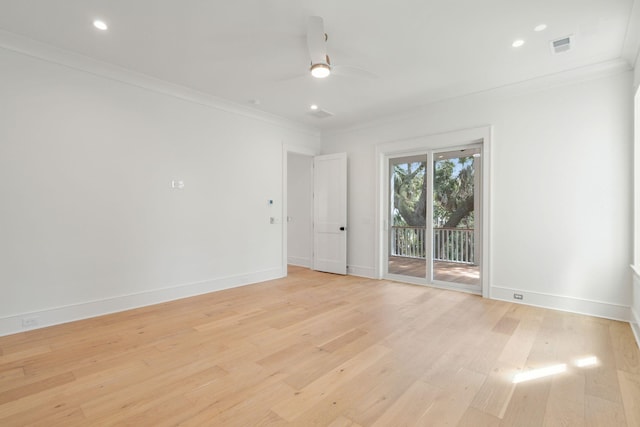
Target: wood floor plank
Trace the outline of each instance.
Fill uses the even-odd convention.
[[[327,426],[329,427],[363,427],[351,420],[343,416],[339,416],[339,417],[335,419],[332,423]]]
[[[404,360],[392,354],[382,359],[358,376],[353,383],[343,388],[343,391],[351,389],[359,384],[365,385],[360,392],[357,400],[352,402],[343,412],[346,416],[364,426],[368,426],[372,424],[385,413],[388,409],[410,386],[416,380],[415,370],[407,366]],[[328,403],[330,398],[324,401]]]
[[[538,427],[543,425],[550,391],[550,382],[546,379],[520,383],[516,386],[501,422],[500,426]]]
[[[295,391],[282,382],[282,375],[270,373],[261,369],[255,370],[248,366],[240,371],[243,375],[238,374],[221,378],[220,382],[211,384],[188,393],[185,395],[191,404],[176,416],[184,420],[176,425],[194,426],[210,425],[212,420],[248,400],[252,400],[260,404],[243,416],[253,416],[252,412],[259,412],[261,417],[256,423],[268,425],[272,424],[279,425],[288,423],[272,410],[265,411],[264,406],[273,406],[273,401],[284,401]],[[240,426],[248,425],[241,422],[237,423],[230,419],[225,425]],[[268,398],[262,397],[268,394]]]
[[[477,409],[482,412],[493,416],[500,419],[503,417],[515,389],[515,385],[513,381],[514,374],[520,371],[520,369],[502,362],[497,362],[476,394],[471,404],[472,407]]]
[[[59,427],[80,426],[87,425],[88,421],[79,407],[72,407],[61,410],[52,415],[45,418],[39,418],[32,422],[26,423],[19,420],[6,420],[7,425],[22,425],[30,427]]]
[[[381,427],[393,425],[410,427],[415,421],[412,420],[419,420],[427,412],[438,396],[442,393],[442,389],[420,380],[415,382],[371,425],[374,427]]]
[[[524,366],[530,354],[534,342],[536,338],[542,322],[542,315],[540,310],[529,307],[519,305],[511,308],[510,315],[518,318],[520,322],[513,332],[499,357],[498,361],[502,362],[508,365],[519,367]]]
[[[638,347],[634,340],[633,333],[629,324],[624,322],[618,322],[614,321],[609,324],[609,329],[613,351],[614,351],[617,369],[627,372],[636,374],[640,374],[640,357],[638,353]]]
[[[221,425],[228,426],[232,425],[243,426],[251,426],[263,424],[278,424],[283,425],[287,424],[286,420],[272,410],[271,407],[284,399],[294,391],[291,387],[279,381],[274,383],[269,387],[263,388],[253,393],[247,398],[243,398],[241,402],[212,417],[206,417],[208,425]]]
[[[623,408],[620,403],[614,402],[596,397],[587,395],[585,403],[585,418],[586,420],[585,425],[588,427],[616,427],[633,426],[633,424],[627,424]]]
[[[216,365],[211,366],[211,362],[204,360],[199,363],[195,363],[157,375],[142,381],[123,388],[112,393],[106,394],[80,406],[86,416],[99,419],[106,414],[145,410],[148,405],[153,405],[156,400],[165,398],[173,393],[180,387],[185,387],[187,391],[201,384],[206,384],[228,373]]]
[[[492,415],[486,413],[478,409],[473,407],[469,407],[458,424],[458,427],[498,427],[500,423],[500,419]]]
[[[368,426],[372,425],[547,426],[635,426],[640,424],[640,353],[628,326],[624,323],[481,298],[463,293],[386,281],[321,273],[302,268],[291,268],[289,277],[0,338],[0,426],[183,425]],[[565,373],[515,384],[514,375],[553,364],[564,364]],[[591,356],[596,363],[584,366],[577,362]]]
[[[544,419],[544,427],[569,427],[574,426],[576,427],[585,425],[585,377],[580,373],[571,373],[553,378],[547,403]]]
[[[469,408],[474,397],[486,379],[486,376],[463,368],[451,379],[451,384],[438,395],[434,402],[424,414],[419,419],[420,425],[439,426],[456,426],[462,419]]]
[[[361,352],[345,363],[302,389],[286,400],[275,405],[272,410],[286,420],[293,421],[299,416],[314,405],[327,394],[336,389],[347,382],[349,382],[361,372],[380,359],[380,358],[389,353],[389,349],[382,346],[373,346]]]
[[[585,370],[586,382],[585,392],[587,394],[614,402],[621,403],[622,401],[616,366],[616,358],[611,343],[608,324],[594,321],[592,322],[586,322],[586,327],[588,340],[586,345],[590,347],[590,352],[597,357],[599,362],[595,367]]]
[[[8,369],[0,372],[0,384],[4,384],[6,388],[11,388],[13,383],[20,381],[24,379],[24,369],[21,367],[15,367],[17,368]]]
[[[34,357],[43,355],[51,353],[51,347],[44,345],[40,346],[34,346],[30,348],[26,348],[20,351],[12,352],[6,350],[0,357],[0,370],[15,369],[16,363],[23,363],[27,360]]]
[[[0,405],[3,405],[7,403],[21,399],[28,396],[35,395],[39,393],[62,385],[71,383],[75,380],[75,376],[70,372],[57,375],[35,382],[11,388],[0,393]]]
[[[619,370],[618,375],[626,420],[629,426],[640,426],[640,374]]]
[[[555,360],[567,365],[567,372],[552,377],[551,385],[544,422],[545,427],[583,426],[585,422],[585,404],[586,372],[585,368],[575,366],[577,360],[590,355],[591,346],[586,345],[584,337],[584,316],[564,315],[554,318],[554,322],[551,326],[551,333],[557,335],[559,339],[555,346]]]

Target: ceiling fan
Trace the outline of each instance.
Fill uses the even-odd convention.
[[[307,45],[311,61],[310,72],[313,77],[318,78],[325,78],[333,73],[338,74],[350,75],[358,77],[364,77],[372,79],[377,78],[377,75],[357,67],[342,65],[332,65],[326,50],[326,43],[329,37],[325,32],[323,18],[316,16],[311,16],[308,18],[307,37]]]

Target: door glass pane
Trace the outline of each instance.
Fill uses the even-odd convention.
[[[425,235],[427,190],[426,155],[390,160],[389,215],[390,220],[388,266],[388,273],[416,277],[425,278],[427,271],[427,259],[426,242],[430,240]]]
[[[479,250],[479,230],[477,226],[480,222],[477,216],[479,199],[477,192],[479,175],[480,150],[475,148],[434,154],[433,225],[433,280],[470,285],[480,285]]]

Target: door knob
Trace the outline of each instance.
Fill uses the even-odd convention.
[[[345,227],[343,226],[339,228],[341,229],[339,230],[344,231],[345,229]]]

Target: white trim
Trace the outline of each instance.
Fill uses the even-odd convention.
[[[230,113],[265,122],[279,127],[304,133],[310,136],[320,137],[321,133],[319,129],[308,126],[262,111],[183,86],[169,82],[111,64],[99,61],[92,58],[31,39],[0,29],[0,48],[73,69],[147,90],[198,104]]]
[[[99,316],[184,298],[275,279],[282,277],[280,267],[256,272],[219,278],[149,291],[59,307],[34,312],[26,313],[0,318],[0,336],[21,332],[32,329],[40,328]],[[38,324],[36,328],[22,328],[22,320],[26,318],[37,318]]]
[[[377,229],[374,246],[375,252],[375,278],[383,278],[385,274],[384,268],[386,264],[385,245],[385,236],[388,227],[386,209],[386,183],[388,172],[388,158],[404,155],[414,155],[420,150],[420,152],[468,146],[472,144],[481,144],[482,150],[482,246],[481,271],[482,271],[481,286],[483,297],[490,297],[490,268],[491,204],[491,144],[493,133],[492,125],[459,130],[381,143],[376,146],[375,152],[377,165],[376,170],[376,205],[375,218]],[[417,284],[427,284],[424,280]],[[386,278],[393,279],[388,274]],[[437,283],[433,286],[441,287]],[[456,289],[453,285],[450,289]],[[393,280],[398,280],[394,276]]]
[[[640,53],[640,1],[635,0],[633,3],[632,9],[629,15],[623,48],[621,54],[621,56],[629,62],[632,68],[634,66]]]
[[[635,337],[636,342],[640,348],[640,311],[640,307],[635,302],[640,300],[640,269],[634,265],[630,265],[633,273],[632,284],[632,303],[630,311],[630,325]]]
[[[586,315],[628,322],[630,319],[630,307],[622,305],[585,299],[552,294],[536,292],[512,288],[493,286],[491,289],[491,298],[493,299],[539,307]],[[514,292],[523,295],[523,300],[514,300],[513,296]]]
[[[591,80],[626,72],[633,68],[633,64],[630,66],[627,60],[620,58],[576,68],[531,79],[512,83],[497,87],[493,87],[473,92],[445,95],[424,104],[409,111],[398,112],[366,122],[360,122],[352,126],[336,129],[326,129],[322,131],[323,136],[332,136],[349,134],[391,125],[417,118],[424,115],[426,110],[437,104],[450,101],[454,99],[461,99],[481,95],[499,97],[511,97],[548,90],[557,87],[568,86]]]
[[[348,273],[347,274],[351,276],[355,276],[373,279],[377,279],[376,272],[375,268],[367,266],[348,265],[347,269]]]
[[[630,325],[636,340],[636,344],[640,347],[640,315],[632,306],[631,311],[631,315]]]

